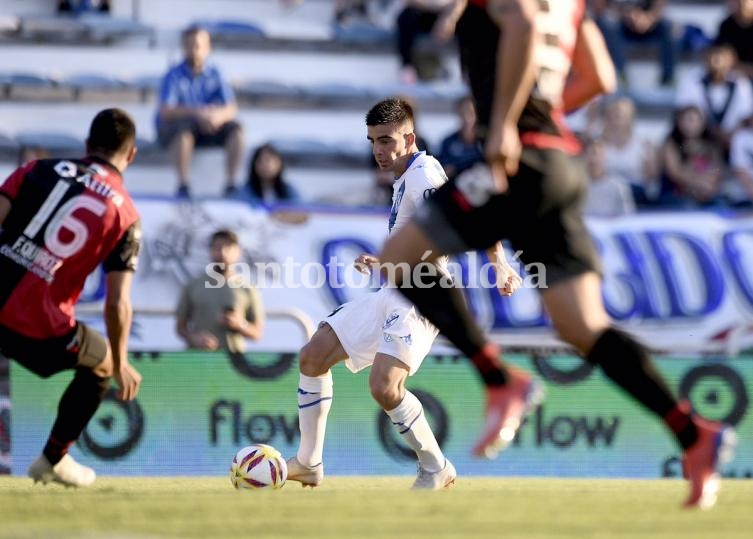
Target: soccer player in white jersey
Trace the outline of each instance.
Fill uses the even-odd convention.
[[[321,323],[316,333],[300,352],[300,379],[298,391],[299,419],[301,438],[297,456],[288,460],[288,479],[301,482],[305,486],[317,486],[323,481],[324,471],[322,458],[326,423],[333,396],[332,367],[343,360],[350,371],[356,372],[371,366],[369,385],[372,396],[387,414],[404,440],[416,453],[418,460],[418,474],[412,488],[437,490],[452,484],[456,477],[455,468],[442,452],[425,416],[422,405],[416,396],[405,388],[406,378],[417,371],[438,333],[437,329],[394,289],[383,288],[339,307]],[[401,98],[388,98],[374,105],[366,116],[368,134],[378,166],[395,174],[393,201],[388,231],[396,230],[411,218],[417,206],[448,180],[438,160],[417,149],[412,106]],[[501,293],[511,293],[520,285],[520,278],[504,261],[497,266],[498,280],[503,279]],[[380,262],[374,255],[362,254],[356,260],[356,267],[367,273]],[[440,269],[447,262],[439,261]]]

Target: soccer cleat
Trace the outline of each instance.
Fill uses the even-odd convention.
[[[317,465],[312,467],[305,466],[298,461],[297,457],[292,457],[287,462],[287,480],[292,480],[300,482],[303,487],[309,486],[313,488],[318,486],[322,483],[324,476],[323,462]]]
[[[419,463],[417,477],[413,484],[412,489],[417,490],[437,490],[449,487],[455,483],[457,473],[452,463],[447,458],[443,469],[436,472],[430,472],[422,468]]]
[[[721,485],[719,467],[732,460],[736,443],[736,434],[733,428],[722,424],[701,419],[696,417],[694,421],[698,431],[698,438],[693,446],[685,450],[682,461],[684,477],[690,481],[690,494],[684,504],[686,508],[710,509],[716,503],[717,495]]]
[[[473,456],[492,459],[496,457],[498,453],[506,448],[513,440],[517,431],[526,415],[540,405],[544,398],[544,391],[543,386],[527,373],[516,368],[508,367],[507,371],[509,376],[508,381],[504,386],[496,387],[487,387],[487,399],[484,428],[481,435],[472,450]]]
[[[67,453],[58,463],[53,466],[44,455],[40,455],[30,466],[28,470],[28,476],[34,479],[35,483],[40,481],[45,484],[52,482],[56,482],[66,486],[81,487],[90,485],[95,481],[96,477],[94,470],[77,462]]]

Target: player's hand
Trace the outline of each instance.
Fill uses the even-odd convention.
[[[245,319],[236,312],[231,310],[229,310],[221,315],[221,323],[228,329],[232,331],[241,331],[247,323]]]
[[[138,393],[142,377],[138,371],[128,363],[124,363],[114,375],[115,381],[119,389],[117,397],[121,400],[128,401],[134,400]]]
[[[356,270],[363,274],[370,274],[372,270],[373,266],[378,265],[379,261],[378,257],[365,253],[360,255],[356,258],[354,262],[354,266]]]
[[[517,126],[513,124],[505,124],[502,129],[494,129],[491,134],[486,144],[485,151],[485,157],[491,171],[496,187],[500,193],[505,192],[508,187],[508,178],[517,174],[518,170],[522,147]]]
[[[519,274],[507,262],[494,264],[496,273],[498,290],[501,295],[506,296],[510,296],[518,290],[522,286],[523,281]]]
[[[193,335],[190,340],[190,343],[193,348],[204,350],[217,350],[219,347],[219,342],[217,338],[211,333],[206,331],[202,331]]]

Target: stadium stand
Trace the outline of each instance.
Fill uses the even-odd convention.
[[[310,0],[293,9],[283,9],[278,2],[267,0],[216,0],[210,10],[202,0],[184,0],[176,11],[168,0],[114,1],[111,14],[56,18],[51,1],[35,0],[22,3],[0,0],[0,12],[10,14],[0,20],[0,36],[6,48],[0,78],[5,135],[0,140],[0,168],[3,173],[12,168],[19,146],[32,142],[50,144],[53,151],[72,149],[83,140],[87,114],[106,103],[125,107],[137,118],[142,145],[138,162],[129,173],[134,193],[172,194],[172,176],[167,157],[154,144],[154,96],[166,67],[180,57],[178,32],[197,21],[208,27],[214,38],[213,59],[232,82],[241,105],[240,119],[246,126],[248,150],[270,139],[279,147],[291,168],[289,176],[304,197],[335,198],[355,175],[362,186],[370,182],[368,147],[363,135],[363,111],[375,100],[389,94],[408,94],[418,102],[421,134],[435,145],[454,128],[453,104],[465,91],[456,61],[449,61],[447,80],[405,87],[398,82],[399,67],[393,44],[393,29],[386,20],[393,13],[376,14],[374,23],[360,21],[340,26],[333,24],[331,4],[322,0]],[[658,68],[653,60],[638,52],[629,65],[630,95],[638,105],[638,132],[658,143],[666,134],[675,92],[658,86]],[[713,36],[726,10],[719,2],[687,0],[669,5],[668,16],[679,28],[696,27],[707,37]],[[221,165],[221,151],[203,150],[196,158],[197,174],[209,178],[206,193],[218,193],[223,178],[211,178],[211,171]],[[686,53],[679,67],[678,81],[700,65],[697,55]],[[40,30],[35,41],[29,39],[33,21],[46,24],[59,34],[54,39]],[[316,177],[316,189],[304,185],[300,170]],[[94,23],[99,28],[65,33],[65,29]],[[584,121],[582,113],[570,119],[576,127]],[[95,41],[108,46],[91,46]]]

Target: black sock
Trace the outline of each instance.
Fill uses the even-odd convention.
[[[696,441],[698,434],[687,403],[680,403],[673,395],[661,376],[656,370],[646,348],[630,336],[611,327],[601,335],[587,356],[589,362],[600,365],[608,377],[646,407],[660,417],[671,430],[683,448],[688,448]]]
[[[398,287],[399,291],[417,307],[421,314],[431,321],[460,351],[470,359],[486,386],[504,385],[507,381],[507,373],[503,364],[499,359],[499,349],[487,341],[468,309],[461,291],[457,287],[442,286],[441,281],[446,280],[442,275],[428,276],[421,275],[422,286]]]
[[[71,444],[76,440],[98,408],[109,386],[110,379],[96,376],[89,368],[78,368],[73,379],[61,397],[58,407],[58,414],[43,452],[49,462],[53,465],[58,463],[68,451]]]

